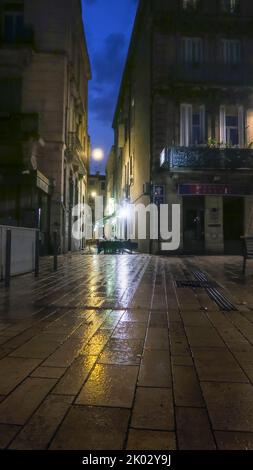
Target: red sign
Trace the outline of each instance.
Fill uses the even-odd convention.
[[[199,195],[203,196],[208,195],[217,195],[215,196],[223,195],[221,196],[232,195],[234,196],[239,195],[246,195],[250,194],[249,189],[242,187],[233,185],[215,184],[181,184],[178,189],[179,195]]]

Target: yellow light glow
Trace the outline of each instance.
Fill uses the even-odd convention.
[[[103,149],[99,148],[95,148],[92,153],[92,156],[95,161],[99,161],[103,160],[104,156],[104,154]]]
[[[93,198],[96,198],[97,194],[94,190],[91,194],[92,199]]]

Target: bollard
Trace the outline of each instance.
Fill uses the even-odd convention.
[[[55,231],[53,235],[53,250],[54,256],[53,254],[54,262],[54,271],[57,271],[58,269],[58,242],[57,231]]]
[[[11,238],[12,234],[10,229],[9,228],[6,232],[6,250],[5,269],[5,287],[8,288],[10,287],[11,271]]]
[[[36,231],[35,248],[35,277],[37,278],[39,275],[39,265],[40,247],[40,234],[39,230]]]

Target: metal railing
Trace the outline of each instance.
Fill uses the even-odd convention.
[[[172,171],[176,171],[185,169],[190,170],[253,170],[253,149],[239,148],[225,148],[197,147],[166,147],[161,154],[161,167]]]
[[[76,157],[82,159],[84,155],[84,149],[80,140],[77,133],[75,132],[69,132],[67,138],[67,149],[68,155],[70,159],[74,159]]]

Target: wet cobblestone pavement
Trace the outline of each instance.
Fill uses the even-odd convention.
[[[31,274],[13,279],[9,292],[0,284],[0,449],[69,449],[96,450],[131,449],[152,450],[253,449],[253,264],[249,262],[246,277],[242,277],[242,259],[234,257],[163,258],[138,255],[128,256],[90,256],[74,255],[60,258],[58,273],[51,272],[52,260],[43,260],[40,278],[35,280]],[[219,290],[237,307],[233,312],[221,311],[203,288],[177,288],[175,281],[193,279],[193,272],[197,269],[205,272],[210,280],[218,283]]]

